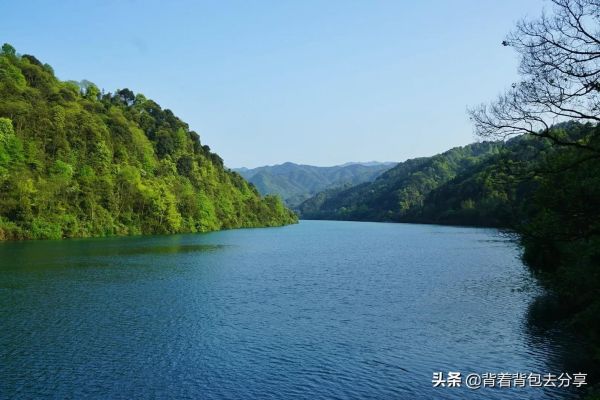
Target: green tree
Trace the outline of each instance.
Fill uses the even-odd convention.
[[[49,238],[208,231],[228,227],[263,226],[296,222],[296,217],[290,211],[264,199],[236,174],[226,170],[218,156],[204,152],[198,136],[169,110],[163,110],[157,103],[127,89],[118,90],[115,94],[103,93],[90,81],[62,82],[55,77],[51,68],[30,55],[19,56],[10,46],[5,46],[0,55],[0,219],[0,239]],[[262,207],[249,207],[256,203]]]
[[[7,43],[4,43],[2,47],[2,54],[8,56],[16,56],[16,51],[14,47]]]

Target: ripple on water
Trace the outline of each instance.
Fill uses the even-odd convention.
[[[416,399],[513,399],[515,391],[442,391],[431,387],[433,371],[494,372],[562,372],[569,342],[562,342],[532,323],[530,304],[542,293],[520,263],[518,247],[494,230],[415,225],[304,221],[299,225],[274,229],[237,230],[194,235],[78,240],[58,242],[3,243],[0,247],[0,398],[197,398]],[[563,390],[518,391],[519,399],[567,399],[574,394]]]

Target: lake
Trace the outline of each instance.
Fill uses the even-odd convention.
[[[583,362],[575,341],[544,325],[542,291],[520,261],[518,246],[496,230],[426,225],[317,221],[302,221],[298,225],[276,228],[221,231],[208,234],[0,243],[0,398],[150,398],[235,399],[239,398],[308,399],[567,399],[580,392],[563,388],[479,389],[432,387],[432,372],[493,373],[544,373],[579,372]]]

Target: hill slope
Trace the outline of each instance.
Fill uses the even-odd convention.
[[[356,186],[339,188],[322,192],[302,203],[298,208],[302,218],[315,219],[368,220],[377,221],[400,221],[409,216],[414,209],[421,207],[427,194],[436,188],[477,164],[490,155],[498,152],[500,148],[499,143],[483,142],[455,148],[436,156],[412,159],[398,164],[378,177],[375,181],[361,184]]]
[[[93,236],[206,231],[226,228],[280,225],[295,222],[296,218],[276,197],[263,198],[239,175],[224,168],[222,159],[200,143],[199,136],[169,110],[161,108],[157,103],[127,89],[111,94],[103,94],[91,83],[62,82],[55,77],[51,67],[28,55],[18,56],[10,45],[5,45],[0,56],[0,239],[82,237]]]
[[[340,166],[322,167],[295,164],[289,162],[279,165],[259,167],[252,169],[243,168],[235,170],[250,182],[254,184],[260,193],[264,195],[271,194],[276,194],[281,196],[288,206],[295,207],[305,200],[319,192],[327,189],[347,185],[354,185],[373,180],[383,172],[391,168],[395,163],[371,163],[367,165],[360,163],[348,163]]]

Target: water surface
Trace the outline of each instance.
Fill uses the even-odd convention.
[[[574,350],[529,326],[528,310],[541,291],[521,263],[517,246],[494,230],[402,224],[304,221],[297,225],[280,228],[223,231],[209,234],[55,241],[0,243],[0,398],[179,398],[202,399],[265,398],[345,399],[350,398],[397,399],[569,399],[576,393],[563,389],[479,390],[433,388],[431,382],[433,371],[490,372],[562,372]]]

